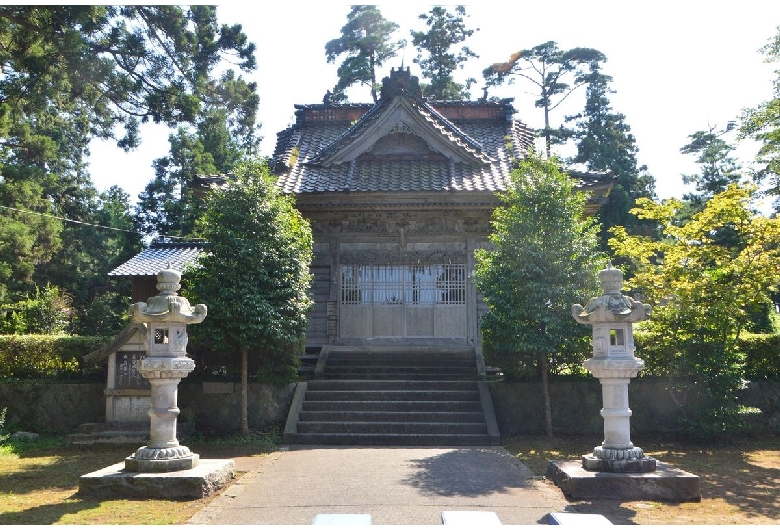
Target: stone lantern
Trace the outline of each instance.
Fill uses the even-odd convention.
[[[151,407],[148,413],[151,419],[149,442],[125,460],[125,471],[154,473],[192,469],[199,465],[199,456],[180,444],[176,438],[178,409],[177,404],[178,383],[195,368],[194,361],[186,356],[187,335],[186,326],[202,322],[207,314],[206,305],[199,304],[192,308],[188,300],[176,294],[180,287],[181,273],[168,268],[157,274],[159,294],[148,299],[146,303],[140,302],[130,306],[131,321],[147,325],[147,355],[141,362],[139,373],[150,381],[151,389]]]
[[[623,273],[611,265],[597,274],[604,294],[590,300],[584,309],[579,303],[572,306],[572,315],[578,323],[593,325],[593,357],[584,361],[584,367],[601,382],[603,407],[600,412],[604,420],[604,440],[602,444],[594,448],[592,454],[582,456],[582,464],[585,470],[615,472],[651,472],[656,470],[656,460],[644,455],[642,449],[633,445],[630,439],[630,419],[632,412],[628,405],[628,386],[631,378],[635,377],[644,366],[644,362],[634,356],[633,323],[650,318],[651,307],[622,294]]]

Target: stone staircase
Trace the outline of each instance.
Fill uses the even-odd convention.
[[[97,423],[86,423],[78,426],[75,433],[68,435],[68,439],[71,444],[78,445],[109,444],[145,444],[149,440],[150,422],[145,422],[119,422]],[[177,437],[180,441],[195,432],[195,422],[177,422]]]
[[[291,444],[322,445],[374,445],[477,446],[498,445],[500,440],[489,391],[484,380],[484,366],[474,348],[436,348],[428,347],[397,349],[378,348],[332,347],[323,349],[312,381],[298,383],[285,430],[284,442]]]

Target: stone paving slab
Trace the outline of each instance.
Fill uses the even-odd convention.
[[[441,525],[441,511],[493,511],[504,525],[533,525],[543,523],[548,513],[563,510],[567,503],[560,490],[548,482],[534,479],[530,471],[501,447],[465,447],[451,448],[423,447],[347,447],[292,446],[265,458],[188,522],[195,524],[311,525],[318,514],[370,514],[373,525]]]

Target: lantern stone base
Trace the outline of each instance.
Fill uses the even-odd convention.
[[[132,455],[125,459],[125,469],[132,472],[155,473],[160,473],[192,469],[198,466],[199,462],[199,455],[191,452],[186,446],[178,446],[170,448],[155,449],[144,446],[139,449]]]
[[[676,502],[697,502],[701,500],[700,481],[698,476],[656,461],[656,469],[652,472],[623,472],[591,471],[584,469],[581,460],[571,461],[552,461],[548,463],[547,475],[568,497],[576,499],[658,500]]]
[[[655,471],[657,462],[654,458],[648,457],[644,457],[637,459],[606,459],[597,457],[592,454],[582,456],[582,464],[583,468],[589,471],[600,471],[618,473],[647,473]]]
[[[79,480],[79,495],[85,497],[110,499],[128,498],[194,499],[208,497],[223,489],[235,475],[235,465],[233,460],[204,459],[193,469],[160,473],[127,471],[125,461],[82,476]]]

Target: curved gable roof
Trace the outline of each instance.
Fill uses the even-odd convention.
[[[412,134],[422,139],[432,151],[439,153],[454,163],[485,165],[490,164],[493,160],[485,151],[480,143],[466,134],[443,116],[425,101],[405,93],[400,93],[391,99],[382,101],[366,113],[331,143],[323,148],[306,163],[314,166],[318,165],[326,167],[352,162],[360,155],[370,151],[379,140],[393,134]]]

